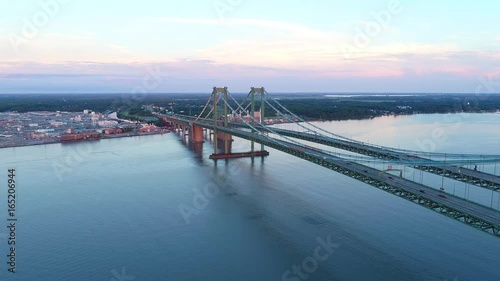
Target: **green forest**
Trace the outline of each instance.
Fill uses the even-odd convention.
[[[279,94],[279,102],[295,114],[308,119],[334,120],[361,119],[390,114],[398,115],[405,114],[468,112],[488,112],[500,110],[500,95],[447,94],[394,96],[388,95],[380,96],[366,95],[344,96],[338,95],[332,99],[318,94],[296,96],[291,94]],[[17,112],[40,111],[64,111],[77,112],[86,109],[104,113],[117,111],[121,117],[138,121],[154,115],[142,105],[153,105],[165,108],[163,112],[172,112],[195,116],[199,115],[207,102],[208,94],[152,94],[140,97],[130,95],[112,94],[27,94],[8,95],[3,94],[0,98],[0,112],[13,111]],[[266,116],[276,116],[275,111],[266,104]],[[245,95],[238,95],[234,98],[240,101],[244,99]],[[260,100],[256,101],[256,110],[259,110]],[[234,102],[230,102],[231,108],[238,108]],[[279,108],[276,103],[270,102],[274,107]]]

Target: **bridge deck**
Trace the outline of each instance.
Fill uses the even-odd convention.
[[[445,215],[494,235],[500,238],[500,212],[495,210],[451,195],[445,194],[437,190],[409,180],[384,173],[379,170],[351,161],[346,160],[302,145],[294,144],[284,141],[272,138],[258,132],[254,133],[232,128],[218,126],[217,130],[221,132],[245,139],[254,141],[298,157],[330,169],[371,185],[388,192]],[[191,122],[192,124],[212,130],[214,129],[214,125],[204,122]],[[186,122],[186,120],[180,119],[179,121]]]
[[[365,155],[379,157],[383,157],[387,159],[402,160],[411,162],[415,162],[415,168],[442,175],[461,181],[467,182],[486,188],[493,190],[497,190],[500,189],[500,177],[498,176],[462,167],[458,167],[452,165],[438,166],[437,162],[436,165],[420,165],[419,162],[432,162],[432,160],[397,151],[393,151],[388,149],[372,146],[365,144],[323,136],[313,135],[308,133],[304,133],[283,129],[273,128],[273,131],[283,135],[309,141],[334,147]]]

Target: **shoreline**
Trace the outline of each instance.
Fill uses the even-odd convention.
[[[131,137],[142,136],[161,135],[173,132],[171,130],[167,130],[162,132],[151,132],[131,134],[127,133],[128,134],[104,135],[98,139],[90,140],[81,140],[66,142],[62,142],[60,139],[56,140],[48,140],[43,142],[30,144],[17,144],[5,146],[0,145],[0,149],[22,147],[43,145],[61,143],[76,143],[90,141],[95,141],[103,139],[111,139]],[[500,114],[500,111],[485,111],[483,112],[460,112],[438,113],[424,113],[402,114],[393,114],[379,115],[371,117],[362,117],[355,119],[323,119],[305,120],[308,122],[333,122],[348,121],[357,120],[355,121],[364,120],[370,120],[375,118],[382,117],[395,116],[393,117],[402,116],[424,115],[439,114],[437,115],[453,114],[459,114],[463,113],[472,114]],[[293,122],[281,122],[277,123],[267,124],[271,126],[282,124],[290,124]]]
[[[369,117],[349,118],[345,119],[321,119],[307,120],[305,121],[312,122],[331,122],[336,121],[334,122],[343,121],[351,121],[356,120],[354,121],[363,120],[370,120],[375,118],[384,117],[394,117],[403,116],[424,115],[430,115],[434,114],[438,115],[455,114],[500,114],[500,110],[496,110],[486,111],[487,110],[480,112],[469,112],[465,111],[455,112],[447,112],[419,113],[412,113],[404,114],[406,113],[394,114],[385,114],[377,115]]]
[[[124,138],[131,137],[144,136],[161,135],[171,133],[170,129],[169,131],[159,132],[153,132],[137,134],[109,135],[105,137],[101,137],[97,139],[78,140],[74,141],[63,142],[59,139],[55,140],[48,140],[43,142],[30,144],[17,144],[5,146],[0,145],[0,149],[13,148],[22,147],[35,146],[60,143],[61,144],[71,144],[83,142],[94,141],[99,141],[103,139],[111,139]]]

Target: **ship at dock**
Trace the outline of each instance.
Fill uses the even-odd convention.
[[[61,142],[70,142],[88,140],[99,140],[101,136],[102,135],[98,132],[87,132],[85,133],[77,133],[67,134],[61,135]]]

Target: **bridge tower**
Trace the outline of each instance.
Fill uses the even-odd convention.
[[[214,153],[209,157],[212,159],[223,159],[236,158],[260,156],[266,156],[270,154],[264,150],[263,144],[260,151],[254,151],[254,140],[251,141],[251,152],[235,153],[231,153],[230,145],[233,140],[231,134],[222,132],[218,128],[220,127],[229,128],[228,102],[228,96],[229,92],[227,87],[213,87],[212,95],[213,103],[213,117]],[[250,93],[252,98],[251,107],[251,124],[256,125],[254,120],[255,104],[255,94],[261,94],[261,109],[263,109],[264,99],[264,88],[252,88]],[[218,105],[219,98],[223,100],[223,118],[219,118]],[[219,140],[224,141],[224,153],[218,153]],[[252,133],[257,133],[256,130],[252,129]],[[261,121],[262,119],[263,113],[261,113]]]
[[[263,87],[258,88],[256,87],[251,87],[251,113],[253,118],[252,119],[252,125],[255,126],[255,120],[254,122],[255,116],[255,95],[260,93],[261,97],[260,110],[260,115],[259,119],[260,123],[265,125],[264,122],[265,118],[264,109],[265,111],[264,105],[265,107],[265,88]],[[253,153],[254,149],[254,141],[252,141],[251,144],[251,150]],[[261,151],[264,151],[264,146],[265,145],[261,144]],[[252,128],[252,132],[255,133],[255,132]]]

